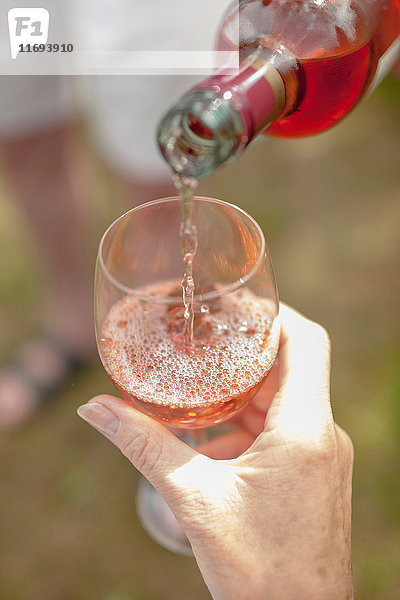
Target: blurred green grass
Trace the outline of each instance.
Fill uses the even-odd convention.
[[[356,597],[366,600],[397,600],[400,586],[400,487],[398,474],[400,461],[400,274],[400,79],[388,78],[369,100],[333,130],[315,138],[291,141],[266,138],[255,143],[241,158],[205,182],[202,191],[244,207],[262,224],[275,267],[281,298],[328,328],[333,346],[332,398],[336,419],[351,434],[355,447],[353,543]],[[117,451],[76,417],[75,408],[96,393],[113,390],[100,365],[78,376],[69,389],[51,403],[24,429],[0,435],[1,492],[0,497],[0,598],[6,600],[157,600],[180,598],[199,600],[210,598],[193,560],[173,555],[154,544],[142,530],[135,516],[134,498],[137,476]],[[37,327],[41,270],[38,258],[31,250],[34,245],[4,186],[0,206],[0,355],[6,357],[11,346]],[[107,176],[99,165],[97,176],[100,197],[111,193]],[[107,208],[102,210],[103,227],[107,220]]]

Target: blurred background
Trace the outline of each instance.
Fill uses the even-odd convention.
[[[237,160],[204,183],[202,192],[239,205],[252,214],[262,225],[275,268],[281,299],[321,323],[330,331],[333,347],[332,397],[336,421],[351,434],[355,447],[353,544],[356,596],[365,600],[394,600],[399,597],[400,565],[400,275],[400,78],[390,77],[340,125],[315,138],[293,141],[261,137]],[[173,599],[204,600],[210,597],[193,559],[177,556],[158,546],[143,531],[136,517],[134,497],[139,476],[117,450],[76,416],[76,408],[97,393],[114,391],[98,359],[76,373],[65,390],[44,403],[28,422],[0,431],[0,599],[8,600],[156,600]],[[8,159],[0,152],[0,359],[7,364],[12,351],[37,332],[43,305],[43,291],[48,275],[25,215],[15,202],[15,185],[10,185]],[[95,248],[104,229],[112,220],[142,198],[137,189],[130,187],[101,159],[83,120],[73,125],[71,141],[87,209],[85,241],[91,275],[94,268]]]

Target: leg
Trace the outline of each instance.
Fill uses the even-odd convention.
[[[91,322],[92,278],[88,263],[94,261],[88,250],[91,246],[87,194],[83,193],[79,166],[74,151],[72,129],[66,126],[58,126],[27,137],[3,140],[0,146],[3,150],[5,174],[17,201],[23,210],[38,239],[48,274],[48,310],[43,311],[45,321],[42,326],[49,332],[62,338],[72,349],[84,353],[90,353],[93,347],[92,331],[88,324]]]
[[[94,254],[89,223],[88,194],[83,192],[84,180],[75,150],[71,126],[54,126],[46,130],[28,136],[3,139],[0,144],[3,155],[4,174],[17,201],[21,206],[38,239],[40,245],[48,279],[44,284],[45,289],[42,328],[59,341],[59,349],[43,341],[34,341],[23,346],[19,353],[18,362],[23,365],[20,370],[3,368],[0,372],[0,427],[9,427],[25,421],[36,409],[41,392],[32,382],[39,382],[42,389],[56,389],[59,384],[67,381],[70,365],[67,359],[69,354],[84,361],[93,356],[95,350],[92,322],[92,286]]]

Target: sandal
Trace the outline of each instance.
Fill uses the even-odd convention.
[[[69,350],[60,340],[50,336],[42,336],[26,342],[19,349],[10,363],[0,368],[0,429],[9,429],[25,423],[38,409],[44,403],[65,389],[77,372],[89,363]]]

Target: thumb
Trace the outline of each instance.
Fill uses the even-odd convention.
[[[188,473],[188,484],[192,484],[193,470],[183,468],[190,462],[194,462],[197,466],[204,461],[211,460],[198,453],[175,436],[171,432],[158,422],[137,410],[131,405],[121,399],[107,395],[102,395],[94,398],[86,404],[78,408],[78,415],[91,425],[117,446],[129,460],[167,500],[176,492],[176,480],[180,485],[185,485],[185,474]]]

